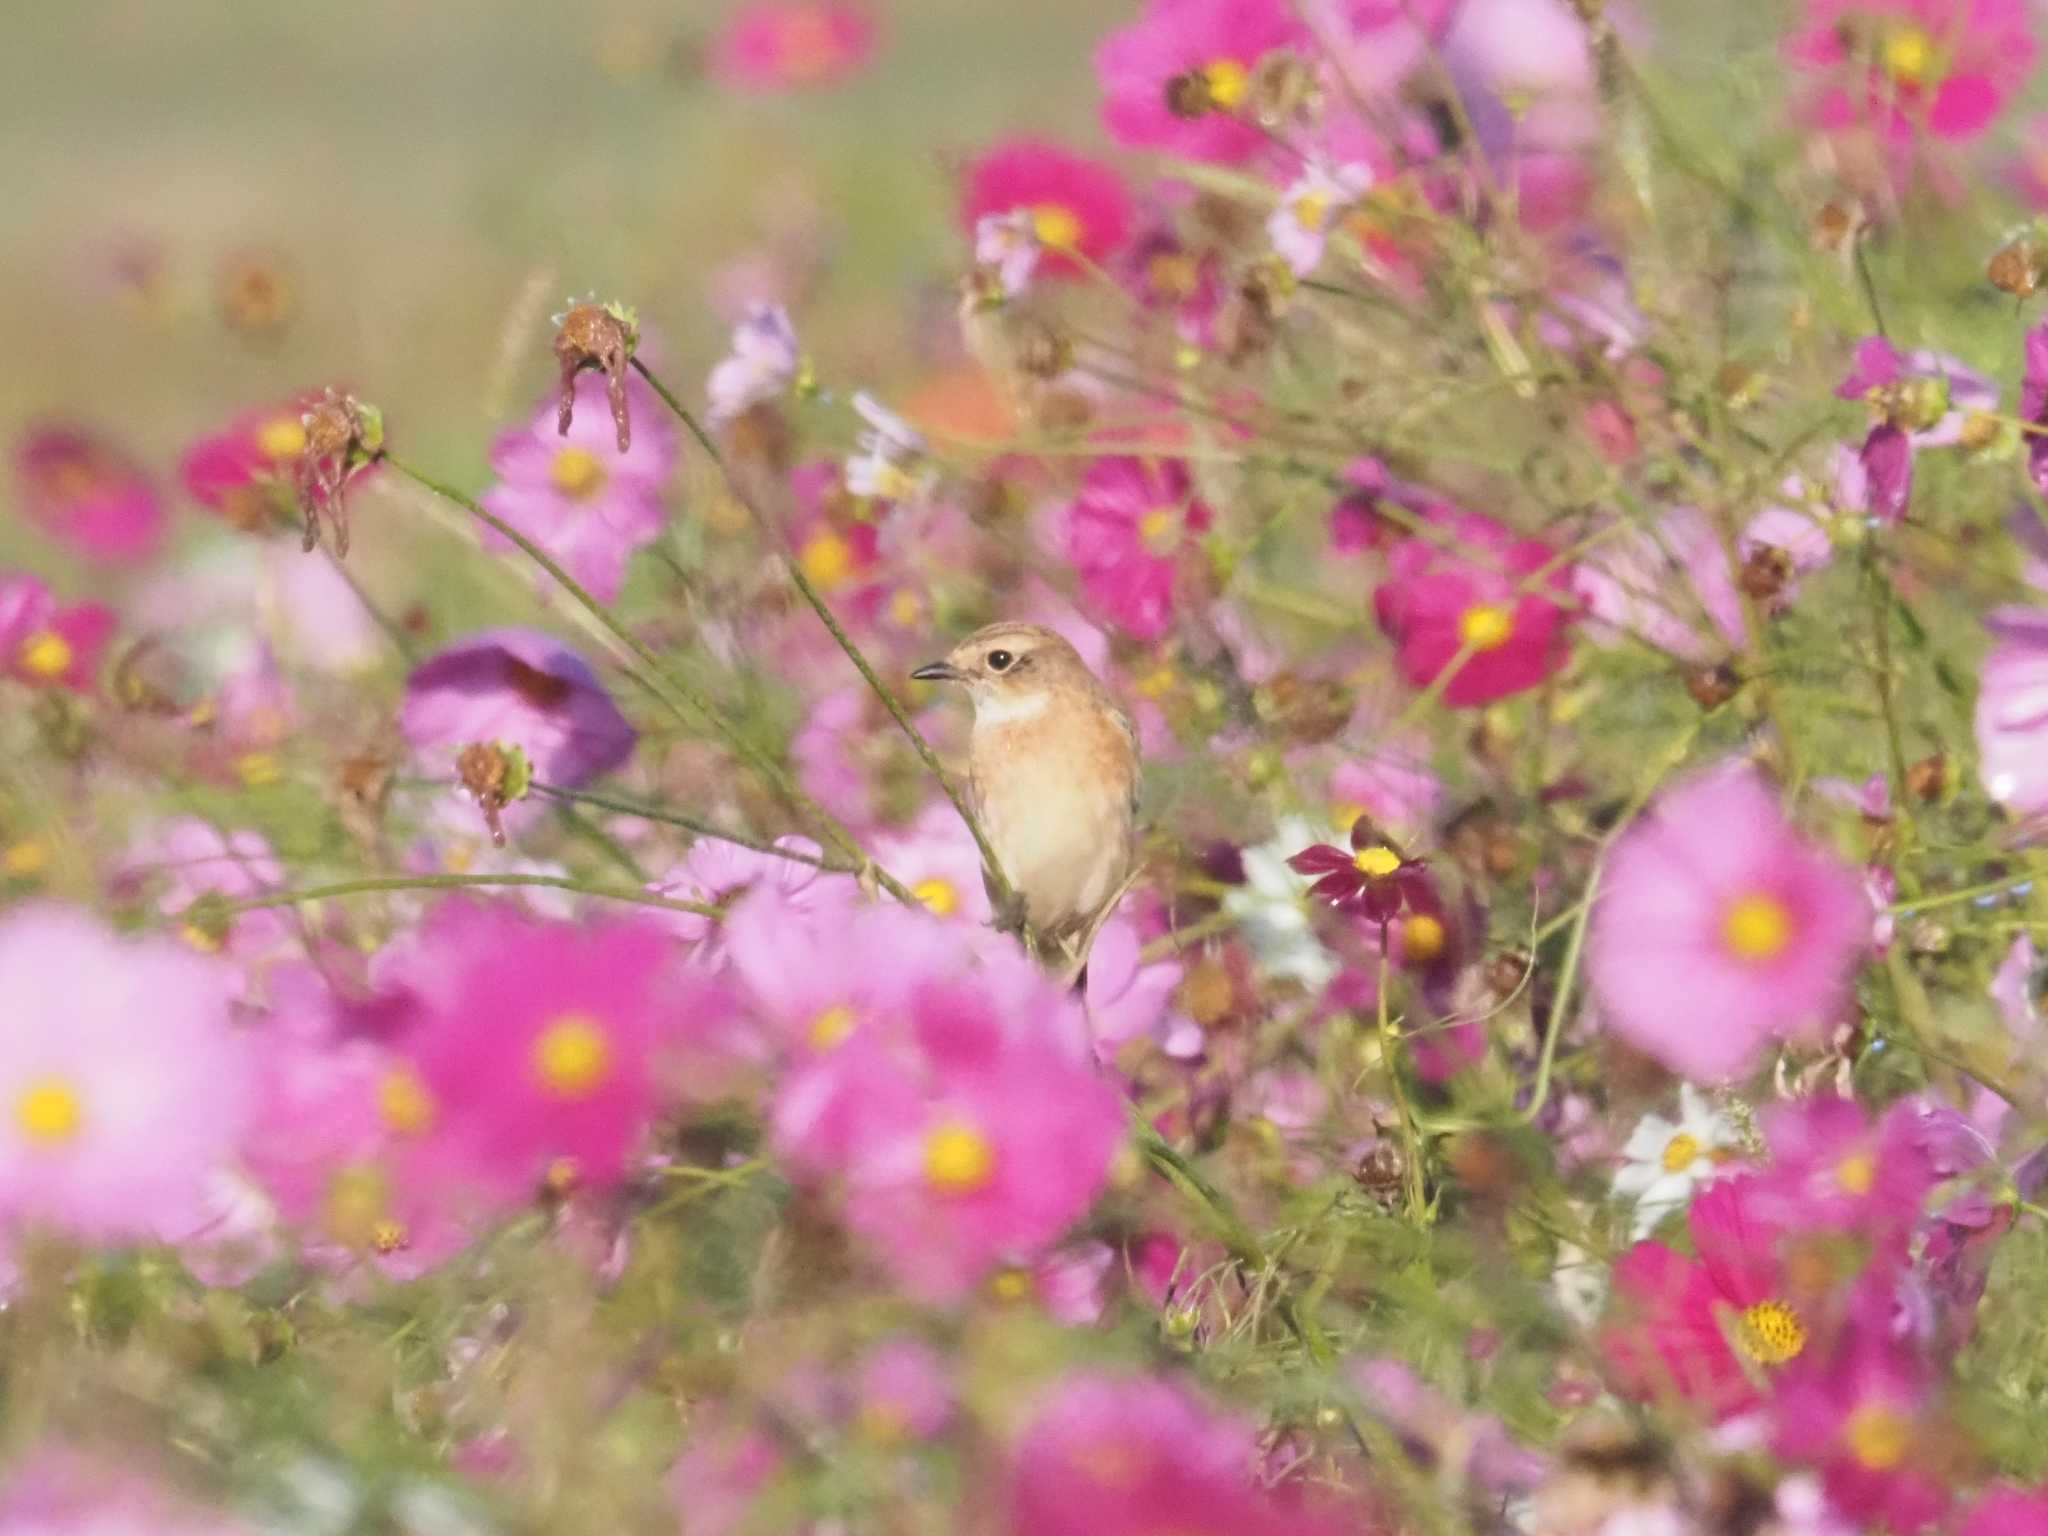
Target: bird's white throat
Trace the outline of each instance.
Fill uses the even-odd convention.
[[[1044,689],[1025,692],[991,689],[977,695],[974,701],[977,724],[1004,725],[1031,718],[1043,712],[1049,703],[1049,695]]]

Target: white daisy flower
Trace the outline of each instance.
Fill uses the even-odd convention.
[[[1645,1115],[1621,1151],[1624,1161],[1613,1182],[1614,1194],[1634,1200],[1633,1236],[1641,1240],[1670,1212],[1687,1207],[1697,1189],[1713,1179],[1738,1145],[1735,1126],[1691,1084],[1681,1086],[1679,1115],[1675,1121],[1656,1114]]]

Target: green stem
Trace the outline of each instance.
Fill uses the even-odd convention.
[[[587,806],[687,830],[698,836],[728,843],[760,853],[834,873],[859,874],[859,866],[817,856],[718,826],[686,814],[639,804],[609,796],[535,782],[530,786],[533,792],[561,802]]]
[[[1421,1134],[1402,1079],[1397,1047],[1401,1038],[1390,1015],[1389,992],[1388,926],[1382,924],[1376,1008],[1382,1059],[1397,1114],[1403,1149],[1405,1198],[1409,1222],[1419,1227],[1426,1222],[1427,1200],[1423,1174],[1424,1149]]]
[[[1900,915],[1973,901],[1983,897],[1999,895],[2034,882],[2039,877],[2034,872],[2023,874],[1956,890],[1893,903],[1885,909],[1889,914]]]
[[[661,897],[646,891],[603,886],[571,877],[533,874],[431,874],[361,878],[312,887],[272,892],[230,902],[218,902],[203,898],[177,915],[181,919],[203,924],[252,911],[350,895],[423,890],[511,887],[539,887],[565,890],[596,898],[717,918],[724,914],[718,905]]]
[[[811,819],[848,858],[859,860],[864,869],[872,868],[878,882],[900,901],[911,902],[916,899],[890,875],[868,860],[850,831],[839,820],[798,787],[788,773],[721,713],[710,699],[668,673],[654,652],[610,613],[537,543],[466,495],[433,478],[386,451],[380,458],[394,471],[462,509],[520,549],[596,620],[614,641],[641,664],[634,678],[685,724],[704,721],[787,802]]]
[[[993,848],[951,776],[946,773],[929,744],[890,688],[885,687],[866,657],[844,629],[768,519],[756,498],[742,485],[712,439],[678,397],[636,356],[632,365],[694,437],[723,479],[728,489],[774,543],[779,558],[797,590],[895,722],[954,807],[971,834],[990,877],[992,902],[998,912],[1009,909],[1014,893]]]

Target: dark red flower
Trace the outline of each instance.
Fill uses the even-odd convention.
[[[1442,907],[1423,860],[1410,858],[1364,816],[1353,823],[1349,851],[1327,844],[1315,844],[1287,860],[1297,873],[1318,877],[1308,893],[1347,913],[1360,915],[1383,926],[1392,922],[1404,909],[1436,915]]]

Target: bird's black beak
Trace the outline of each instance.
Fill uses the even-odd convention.
[[[960,670],[948,662],[940,661],[921,666],[909,675],[916,680],[936,682],[941,681],[962,681],[965,675]]]

